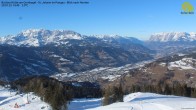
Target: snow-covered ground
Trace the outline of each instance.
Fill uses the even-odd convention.
[[[110,105],[105,106],[101,106],[101,99],[76,99],[71,102],[69,106],[69,110],[196,110],[196,98],[189,98],[176,96],[168,95],[163,95],[152,93],[143,93],[137,92],[139,93],[133,93],[125,96],[124,98],[124,102],[120,102],[114,103]]]
[[[99,98],[91,98],[87,99],[74,99],[73,102],[72,100],[68,106],[68,110],[84,110],[92,108],[95,108],[101,106],[102,102],[101,104],[102,101],[101,100],[103,99]]]
[[[175,67],[180,68],[186,70],[187,69],[191,69],[195,70],[196,68],[194,65],[196,64],[196,59],[190,58],[184,58],[178,61],[172,62],[169,63],[170,68],[174,68]]]
[[[27,103],[27,94],[20,94],[16,95],[16,92],[11,91],[11,92],[7,89],[0,86],[0,110],[51,110],[50,106],[46,103],[40,100],[40,97],[37,96],[32,93],[29,93],[28,95],[28,99],[29,103]],[[20,108],[14,108],[16,102],[19,107]]]
[[[111,104],[106,106],[102,106],[102,100],[101,98],[81,99],[75,99],[68,104],[68,110],[196,110],[196,98],[190,98],[177,96],[167,95],[163,95],[152,93],[146,93],[136,92],[138,93],[134,93],[124,96],[124,102],[119,102]],[[46,103],[40,100],[40,97],[37,96],[32,93],[28,93],[29,104],[27,104],[27,94],[21,94],[16,95],[16,92],[11,92],[7,89],[0,87],[0,110],[51,110],[50,106]],[[21,107],[19,108],[13,108],[16,103]]]

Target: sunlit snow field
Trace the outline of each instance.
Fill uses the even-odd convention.
[[[124,96],[124,102],[119,102],[111,104],[106,106],[102,106],[102,98],[96,98],[84,99],[86,98],[79,99],[75,99],[68,104],[68,110],[196,110],[196,98],[190,98],[177,96],[167,95],[163,95],[152,93],[146,93],[136,92],[138,93],[134,93]],[[16,96],[16,92],[11,92],[7,89],[0,87],[0,110],[51,110],[49,105],[39,99],[41,98],[31,93],[28,94],[29,105],[27,102],[27,94],[17,94]],[[19,108],[14,108],[15,103],[16,103],[21,107]]]
[[[163,95],[152,93],[144,93],[136,92],[138,93],[133,93],[125,96],[124,98],[124,102],[119,102],[106,106],[101,106],[101,99],[79,99],[81,100],[76,99],[70,103],[69,108],[69,110],[87,110],[85,109],[92,110],[196,110],[196,98],[189,98],[176,96],[168,95]]]
[[[0,110],[51,110],[49,105],[46,103],[40,100],[40,97],[37,96],[32,93],[29,93],[28,95],[28,99],[29,103],[27,103],[27,94],[17,94],[16,96],[16,92],[10,91],[7,89],[0,87]],[[14,108],[16,102],[19,107],[20,108]]]

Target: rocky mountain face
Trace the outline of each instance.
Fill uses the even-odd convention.
[[[40,29],[42,30],[32,29],[34,30],[27,30],[15,35],[8,36],[0,38],[0,76],[1,80],[14,80],[18,78],[27,76],[32,75],[50,75],[66,73],[82,72],[100,67],[113,67],[122,66],[126,64],[131,64],[146,60],[152,59],[151,54],[155,52],[143,46],[141,41],[131,37],[124,37],[115,35],[89,36],[82,35],[73,31],[57,30],[53,31]]]
[[[68,43],[65,41],[68,39],[78,39],[78,40],[82,39],[82,36],[78,33],[72,31],[58,30],[53,31],[41,29],[29,29],[31,30],[26,30],[16,35],[11,35],[0,38],[0,44],[5,44],[19,46],[41,46],[49,44],[57,44],[59,45]]]

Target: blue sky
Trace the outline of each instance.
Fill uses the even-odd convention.
[[[10,34],[16,34],[22,31],[22,30],[38,28],[48,29],[52,30],[56,29],[73,30],[82,34],[88,35],[97,34],[116,34],[126,36],[136,37],[140,39],[148,39],[151,34],[159,32],[170,32],[177,31],[196,32],[196,11],[194,15],[181,15],[181,5],[185,0],[85,0],[90,2],[90,4],[82,5],[83,4],[71,5],[35,5],[27,7],[0,7],[0,36],[4,36]],[[196,0],[186,0],[192,4],[196,8]],[[64,1],[62,0],[52,0],[55,1]],[[39,0],[37,1],[43,1]]]

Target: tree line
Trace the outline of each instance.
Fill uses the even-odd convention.
[[[131,88],[123,88],[122,84],[121,84],[118,86],[109,86],[104,89],[103,96],[103,105],[107,105],[116,102],[123,102],[123,95],[124,95],[136,92],[148,92],[160,94],[167,95],[172,95],[188,97],[196,98],[196,88],[193,88],[186,85],[188,84],[183,84],[177,83],[170,85],[172,84],[163,83],[159,83],[156,85],[133,85],[129,87]]]
[[[85,98],[98,97],[102,97],[102,93],[101,89],[97,86],[84,86],[84,84],[80,86],[75,86],[70,82],[62,82],[52,78],[50,78],[46,76],[32,76],[34,77],[30,77],[17,80],[11,83],[11,88],[14,89],[15,89],[22,93],[22,92],[26,92],[26,93],[30,92],[34,92],[36,95],[40,96],[43,101],[48,103],[52,108],[54,110],[67,110],[67,104],[74,98]],[[92,83],[89,82],[84,82],[87,85]]]
[[[167,95],[174,95],[179,96],[192,97],[196,98],[196,88],[190,88],[192,87],[185,85],[187,84],[181,84],[178,82],[172,83],[174,84],[169,84],[165,82],[161,82],[161,81],[156,85],[147,85],[135,84],[131,85],[128,87],[120,83],[118,86],[111,85],[101,89],[101,87],[97,86],[89,82],[84,82],[79,86],[75,86],[70,82],[62,82],[52,78],[50,78],[46,76],[30,76],[32,77],[28,77],[20,79],[10,83],[12,89],[16,89],[20,92],[33,92],[37,95],[41,97],[41,99],[51,105],[52,109],[55,110],[67,110],[67,104],[74,98],[89,98],[104,97],[103,100],[103,105],[107,105],[116,102],[123,102],[123,96],[130,93],[139,92],[149,92]],[[5,83],[1,81],[0,84],[5,85],[7,85]]]

